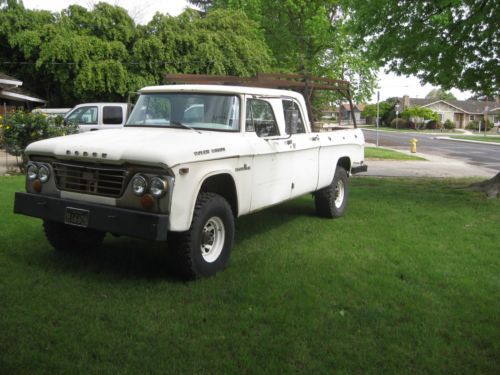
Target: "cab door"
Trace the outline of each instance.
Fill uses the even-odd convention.
[[[306,125],[304,121],[305,115],[301,112],[300,107],[296,101],[290,98],[282,100],[283,113],[285,121],[285,128],[288,135],[289,133],[293,151],[290,161],[292,164],[292,187],[291,196],[296,197],[316,190],[318,181],[320,139],[318,134],[311,133],[306,129]],[[298,116],[296,129],[292,132],[291,125],[291,116],[288,114],[294,110]]]
[[[246,136],[253,150],[252,173],[252,184],[251,211],[281,202],[290,198],[292,186],[292,142],[281,135],[274,111],[272,101],[258,99],[248,99],[246,103]]]

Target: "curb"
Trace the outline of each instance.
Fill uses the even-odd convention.
[[[500,143],[491,142],[487,142],[478,140],[473,140],[461,139],[446,137],[435,137],[432,139],[444,140],[453,141],[470,143],[483,144],[491,145],[500,146]]]

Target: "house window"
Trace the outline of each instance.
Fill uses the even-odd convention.
[[[443,120],[443,114],[439,113],[441,114],[438,114],[439,122],[442,122]]]
[[[469,118],[470,121],[474,121],[475,120],[475,116],[474,115],[470,115]]]

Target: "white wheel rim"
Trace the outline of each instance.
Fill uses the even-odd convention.
[[[224,245],[225,237],[225,229],[223,221],[218,217],[213,217],[208,220],[203,228],[201,235],[201,243],[200,247],[201,253],[203,258],[206,262],[211,263],[217,260],[221,253]]]
[[[335,199],[334,203],[336,208],[340,208],[342,205],[344,200],[345,192],[345,188],[344,183],[343,181],[339,179],[335,187]]]

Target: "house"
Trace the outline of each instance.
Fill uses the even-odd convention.
[[[36,105],[45,104],[46,101],[30,93],[21,87],[23,83],[17,79],[4,74],[0,72],[0,115],[4,115],[8,111],[19,107],[23,107],[27,109],[31,109]]]
[[[339,121],[346,122],[350,125],[352,122],[351,108],[349,103],[342,103],[339,107]],[[353,111],[355,119],[357,124],[365,124],[365,118],[361,114],[365,107],[365,104],[358,103],[360,104],[353,104]]]
[[[466,128],[471,121],[480,121],[484,120],[484,112],[486,107],[488,107],[488,120],[493,123],[498,120],[500,112],[500,104],[498,101],[494,102],[488,102],[472,100],[452,100],[412,98],[406,95],[398,99],[403,111],[410,106],[418,106],[428,108],[437,113],[441,122],[449,120],[454,122],[457,128]]]

